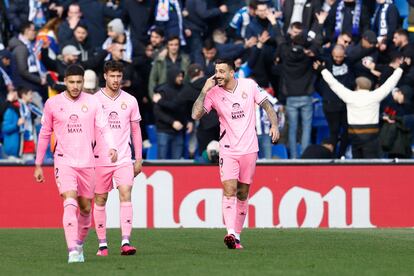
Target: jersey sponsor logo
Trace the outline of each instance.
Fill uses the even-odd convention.
[[[73,133],[82,133],[82,125],[79,121],[79,119],[78,115],[75,114],[71,114],[69,117],[69,122],[67,125],[67,129],[68,133],[72,134]]]
[[[118,113],[115,111],[113,111],[109,113],[108,118],[108,122],[111,129],[121,129],[121,123],[119,119]]]
[[[245,117],[244,110],[242,110],[239,103],[233,103],[232,108],[232,110],[231,115],[233,120],[236,119],[244,118]]]

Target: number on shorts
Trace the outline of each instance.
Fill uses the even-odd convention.
[[[223,165],[223,161],[224,163],[223,158],[220,158],[219,164],[222,169]]]
[[[59,168],[55,168],[55,178],[58,179],[59,178],[58,174],[59,172]]]

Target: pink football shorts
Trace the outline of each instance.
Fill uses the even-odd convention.
[[[120,185],[125,185],[132,186],[134,178],[134,171],[132,163],[125,163],[115,166],[98,166],[95,168],[96,176],[96,183],[95,194],[102,194],[110,192],[113,188],[115,183],[116,187]]]
[[[55,178],[58,189],[60,194],[70,191],[77,191],[78,196],[80,196],[91,199],[94,197],[95,183],[95,168],[77,168],[65,165],[55,165]]]
[[[243,155],[226,155],[220,156],[219,164],[220,168],[220,173],[221,181],[231,180],[236,179],[240,182],[246,184],[251,184],[254,176],[256,165],[257,156],[257,152],[253,152],[255,153],[251,153]]]

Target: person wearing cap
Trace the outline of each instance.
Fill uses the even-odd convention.
[[[320,61],[313,62],[313,68],[322,75],[323,78],[335,94],[345,102],[347,109],[348,132],[352,147],[352,154],[353,158],[380,158],[379,135],[379,113],[380,103],[392,90],[397,84],[403,74],[403,70],[407,70],[411,61],[408,57],[394,72],[388,80],[380,87],[371,92],[372,84],[370,80],[364,77],[358,77],[356,80],[356,87],[355,92],[347,88],[335,79],[335,77],[325,67]]]
[[[352,69],[356,77],[360,77],[360,76],[368,78],[374,85],[377,81],[376,77],[362,64],[368,60],[377,63],[378,58],[379,54],[377,47],[376,48],[377,42],[377,38],[374,32],[370,30],[366,30],[362,35],[361,39],[358,44],[349,47],[347,51],[347,56],[349,60],[353,63]]]
[[[88,69],[89,70],[85,70],[84,75],[84,84],[83,89],[84,87],[84,92],[91,94],[95,94],[98,88],[98,81],[96,73],[92,70]]]
[[[122,53],[122,60],[127,62],[131,62],[132,60],[133,49],[131,40],[129,34],[125,30],[124,25],[120,18],[116,18],[108,23],[107,28],[107,34],[108,36],[104,43],[103,42],[102,48],[105,49],[110,45],[114,43],[117,43],[123,46]],[[106,58],[106,60],[110,60],[111,58],[109,54]]]

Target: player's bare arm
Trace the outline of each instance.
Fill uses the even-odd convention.
[[[44,177],[42,167],[40,165],[36,165],[34,173],[35,180],[40,183],[44,182]]]
[[[269,119],[271,123],[271,127],[269,131],[269,136],[271,136],[272,142],[275,143],[279,140],[280,134],[278,128],[278,123],[277,116],[272,104],[271,104],[269,100],[266,99],[261,105],[261,106],[266,112]]]
[[[197,99],[193,105],[192,112],[192,117],[194,120],[198,120],[205,114],[204,105],[204,101],[208,91],[216,85],[215,76],[216,75],[214,75],[207,79],[205,84]]]

